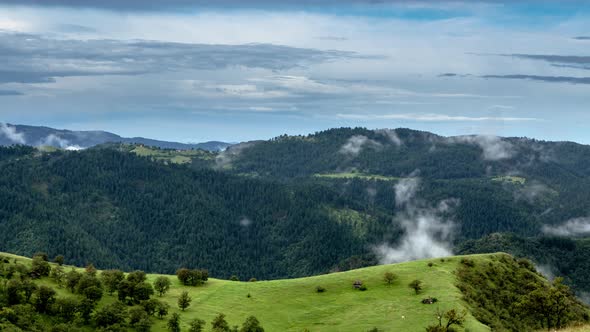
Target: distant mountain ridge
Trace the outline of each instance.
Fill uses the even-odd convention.
[[[222,151],[233,144],[217,141],[212,141],[200,143],[183,143],[157,140],[141,137],[126,138],[106,131],[76,131],[57,129],[41,126],[16,125],[0,123],[0,146],[7,146],[16,144],[20,144],[34,146],[49,146],[63,149],[76,150],[87,148],[106,143],[129,143],[142,144],[167,149],[177,149],[181,150],[200,149],[211,151]]]

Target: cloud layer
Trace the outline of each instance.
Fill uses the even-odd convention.
[[[45,83],[55,81],[55,77],[118,75],[135,75],[170,71],[193,70],[215,70],[232,67],[262,68],[272,70],[280,70],[343,58],[352,58],[359,56],[352,52],[334,51],[325,51],[266,44],[229,45],[189,44],[157,41],[77,40],[50,39],[39,35],[16,33],[0,33],[0,83]]]

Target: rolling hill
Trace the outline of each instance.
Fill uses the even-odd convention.
[[[472,273],[485,273],[488,266],[498,269],[497,275],[486,277],[489,284],[504,279],[503,292],[512,292],[513,301],[518,301],[527,294],[517,292],[518,280],[510,279],[510,275],[522,276],[542,286],[548,282],[526,266],[505,254],[488,254],[416,261],[392,265],[377,266],[344,272],[297,279],[245,282],[211,279],[202,286],[183,286],[175,276],[167,276],[172,282],[171,289],[162,297],[152,296],[170,306],[170,314],[179,313],[181,327],[186,330],[190,321],[197,318],[210,322],[220,313],[224,313],[230,325],[239,325],[249,316],[254,315],[267,331],[367,331],[375,327],[380,331],[424,331],[426,327],[437,323],[435,312],[453,309],[467,313],[463,331],[490,331],[490,327],[477,320],[482,318],[482,308],[487,308],[487,313],[501,317],[503,308],[482,304],[475,305],[467,299],[474,294],[460,290],[474,286],[473,281],[463,276]],[[59,288],[52,278],[44,277],[34,283],[56,288],[58,297],[80,298],[64,288]],[[522,324],[520,331],[533,331],[538,325],[529,316],[512,312],[514,322],[518,316]],[[2,271],[6,271],[7,265],[22,264],[30,267],[31,259],[7,254],[0,254],[11,262],[2,264]],[[192,299],[191,305],[184,311],[179,310],[176,302],[182,291],[187,291]],[[151,318],[153,331],[166,331],[166,320]],[[104,294],[96,310],[117,301],[117,296]],[[424,281],[423,288],[418,295],[407,285],[414,279]],[[579,320],[588,309],[572,301],[572,310],[576,310]],[[392,272],[398,277],[389,285],[383,280],[384,272]],[[360,280],[366,288],[365,292],[352,287],[354,282]],[[422,299],[431,297],[439,300],[434,304],[423,304]],[[149,274],[146,281],[151,283],[162,275]],[[506,326],[493,325],[495,330],[502,330],[511,326]],[[325,289],[322,293],[317,292],[318,285]],[[492,290],[500,286],[486,286]],[[52,320],[41,320],[47,325]],[[475,271],[466,274],[465,270]]]

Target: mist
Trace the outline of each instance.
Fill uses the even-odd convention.
[[[513,145],[509,142],[497,136],[487,135],[478,135],[474,136],[460,136],[447,138],[451,143],[465,143],[477,145],[482,149],[482,156],[484,160],[495,161],[512,158],[515,154],[515,150]]]
[[[554,235],[559,236],[577,236],[586,234],[590,233],[590,217],[583,217],[571,219],[560,225],[547,225],[543,226],[542,231],[546,234]]]
[[[364,148],[368,146],[373,147],[380,147],[381,144],[362,135],[356,135],[349,138],[345,144],[341,147],[340,152],[341,153],[352,156],[357,156],[361,153]]]
[[[231,146],[224,150],[219,153],[215,158],[216,168],[220,169],[224,169],[232,167],[232,163],[235,158],[239,157],[244,150],[255,145],[257,142],[244,142]]]
[[[399,146],[403,145],[403,142],[399,137],[394,129],[376,129],[378,130],[374,130],[374,132],[382,135],[388,138],[392,144],[399,147]]]
[[[527,184],[514,193],[514,197],[517,201],[522,200],[526,201],[532,204],[536,202],[537,200],[546,196],[554,192],[550,188],[543,184],[534,180],[533,182]]]
[[[426,258],[453,256],[452,247],[452,241],[456,225],[448,216],[460,202],[454,198],[441,201],[435,206],[431,206],[417,197],[420,185],[420,179],[416,177],[410,177],[402,180],[395,185],[395,192],[396,206],[402,210],[395,215],[394,220],[404,229],[404,235],[397,245],[383,244],[376,246],[374,250],[381,264],[388,264]]]
[[[73,145],[66,139],[60,137],[54,134],[50,134],[45,138],[38,143],[37,146],[51,146],[56,147],[67,150],[74,151],[82,150],[83,148],[77,145]]]
[[[18,133],[15,127],[13,127],[4,123],[0,123],[0,134],[1,134],[6,137],[12,142],[16,144],[26,144],[26,140],[24,134],[22,133]]]

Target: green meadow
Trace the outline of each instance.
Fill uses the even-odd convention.
[[[175,276],[168,276],[173,283],[167,295],[153,297],[170,304],[170,313],[180,313],[182,329],[186,330],[190,321],[194,319],[203,319],[209,324],[216,315],[223,312],[230,325],[240,325],[250,315],[257,317],[266,331],[274,332],[289,331],[367,331],[375,327],[383,331],[424,331],[427,326],[435,323],[435,313],[438,308],[445,310],[451,309],[468,310],[456,285],[455,272],[460,263],[461,257],[423,260],[391,265],[378,266],[305,278],[267,281],[230,281],[211,278],[204,286],[182,286]],[[490,331],[469,314],[464,327],[467,332]],[[192,300],[190,307],[184,311],[178,309],[177,300],[182,291],[188,291]],[[44,278],[37,282],[58,289],[58,296],[76,296],[63,288],[59,289],[50,278]],[[407,284],[416,279],[423,281],[424,289],[417,295]],[[151,331],[165,331],[167,321],[153,318],[154,324]],[[398,277],[390,286],[383,279],[385,272],[394,272]],[[112,296],[105,294],[98,307],[116,301],[116,294]],[[437,304],[422,304],[420,300],[432,296],[438,299]],[[354,289],[353,283],[360,280],[368,288],[364,291]],[[486,261],[489,255],[469,256],[476,261]],[[29,259],[8,254],[4,254],[27,264]],[[148,281],[152,282],[160,275],[148,274]],[[323,287],[326,292],[318,293],[317,286]]]

